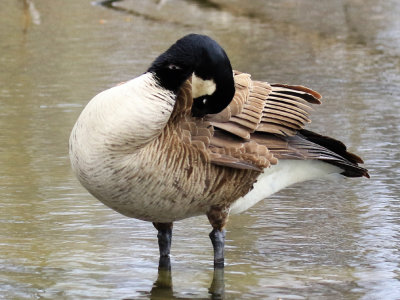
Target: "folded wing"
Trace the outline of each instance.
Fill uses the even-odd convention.
[[[343,175],[352,177],[363,176],[368,177],[367,170],[358,166],[362,161],[359,157],[347,151],[345,145],[337,140],[314,133],[304,129],[307,123],[311,122],[309,115],[312,110],[311,104],[320,104],[321,95],[314,91],[302,86],[275,84],[252,80],[249,74],[235,72],[236,93],[230,105],[218,114],[208,115],[202,119],[198,119],[190,117],[191,99],[191,91],[189,83],[182,88],[181,95],[186,101],[177,101],[177,105],[183,106],[175,110],[182,112],[181,117],[184,116],[184,121],[181,120],[182,134],[186,143],[190,143],[204,152],[205,157],[213,164],[242,169],[248,169],[260,171],[272,164],[278,163],[278,159],[311,159],[322,160],[343,168]]]

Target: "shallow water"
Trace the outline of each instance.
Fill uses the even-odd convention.
[[[32,0],[4,1],[0,13],[0,299],[205,299],[224,294],[225,298],[268,299],[400,299],[400,233],[399,177],[400,107],[400,4],[396,1],[299,1],[201,1],[197,0],[121,1],[112,8],[92,5],[90,1]],[[227,230],[226,265],[224,274],[213,274],[211,244],[208,237],[210,227],[205,216],[177,222],[174,227],[171,283],[164,273],[157,282],[158,251],[155,231],[151,224],[123,217],[102,205],[81,187],[70,170],[68,155],[68,137],[75,120],[86,103],[97,92],[142,73],[153,59],[176,39],[189,32],[197,32],[211,35],[223,45],[236,69],[254,74],[253,78],[274,82],[301,84],[314,88],[324,95],[324,104],[313,113],[311,129],[339,138],[364,158],[372,179],[340,179],[332,182],[316,181],[291,187],[260,203],[243,214],[231,217]]]

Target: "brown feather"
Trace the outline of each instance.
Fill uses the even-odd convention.
[[[327,161],[345,168],[344,175],[353,176],[366,176],[366,170],[356,164],[362,162],[359,157],[346,151],[342,144],[335,140],[317,135],[303,130],[306,124],[311,122],[309,114],[312,110],[311,104],[320,104],[321,94],[303,86],[280,84],[269,84],[265,82],[253,81],[249,74],[234,71],[236,93],[229,106],[224,109],[220,114],[209,115],[202,119],[197,119],[188,117],[192,101],[190,94],[190,82],[186,84],[182,93],[186,100],[178,99],[178,110],[186,114],[185,119],[180,126],[190,132],[190,141],[197,149],[201,150],[210,162],[216,165],[239,169],[260,170],[273,164],[279,163],[277,159],[314,159]],[[185,131],[183,135],[184,142],[188,143],[188,135]],[[307,133],[307,138],[301,137],[300,132]]]

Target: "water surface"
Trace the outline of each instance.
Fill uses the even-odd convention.
[[[260,1],[182,1],[120,1],[112,8],[92,5],[90,1],[33,0],[4,1],[0,13],[0,299],[207,299],[224,291],[225,299],[400,299],[399,249],[400,237],[399,173],[400,111],[400,5],[395,1]],[[141,74],[156,56],[178,38],[190,32],[210,34],[224,46],[235,69],[251,73],[254,78],[271,82],[302,84],[318,90],[324,97],[323,105],[314,112],[311,129],[339,138],[364,158],[372,179],[337,180],[332,182],[316,181],[293,186],[260,203],[243,214],[231,217],[227,230],[226,265],[224,274],[216,274],[213,284],[212,248],[207,234],[211,229],[205,216],[175,223],[174,230],[171,283],[167,277],[157,281],[158,250],[155,231],[151,224],[123,217],[102,205],[81,187],[70,170],[68,155],[68,139],[71,128],[83,107],[97,92]]]

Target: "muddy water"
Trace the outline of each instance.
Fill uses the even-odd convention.
[[[400,5],[395,1],[226,1],[134,1],[124,0],[109,8],[92,5],[90,1],[32,0],[4,0],[0,13],[0,298],[9,299],[190,299],[215,297],[257,299],[400,299],[400,293],[400,233],[399,143],[400,83]],[[324,94],[324,104],[314,112],[311,129],[339,138],[353,151],[362,155],[370,171],[371,179],[339,180],[332,182],[316,181],[294,186],[260,203],[241,215],[231,217],[228,227],[226,253],[227,264],[224,274],[214,274],[211,266],[212,250],[208,235],[210,227],[204,216],[175,223],[172,253],[172,274],[157,274],[158,254],[155,231],[151,224],[123,217],[100,204],[81,187],[71,172],[67,153],[69,132],[82,108],[95,93],[142,73],[153,59],[176,39],[189,32],[197,32],[211,35],[223,45],[236,69],[252,73],[255,79],[307,85]]]

